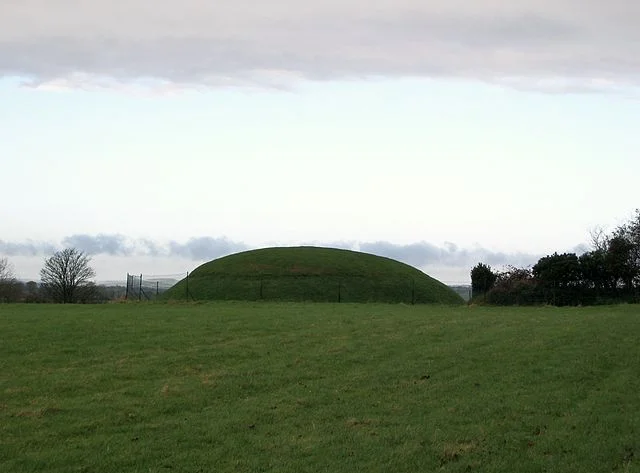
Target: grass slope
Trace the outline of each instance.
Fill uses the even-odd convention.
[[[288,247],[253,250],[235,254],[203,264],[191,273],[188,281],[182,280],[164,294],[165,299],[226,300],[272,300],[340,302],[387,302],[460,304],[464,301],[458,294],[445,285],[415,268],[391,259],[348,250],[312,247]]]
[[[637,307],[557,308],[506,308],[382,305],[219,302],[193,305],[129,304],[90,306],[0,305],[0,471],[19,473],[45,471],[53,473],[190,472],[408,472],[440,470],[450,472],[640,472],[640,349],[640,319]]]

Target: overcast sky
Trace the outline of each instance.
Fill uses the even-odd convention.
[[[36,278],[44,257],[63,246],[74,245],[93,255],[98,279],[124,279],[125,272],[165,274],[191,270],[203,261],[244,249],[274,245],[316,244],[352,248],[398,258],[448,282],[465,282],[474,263],[527,265],[551,251],[581,251],[593,226],[613,228],[639,207],[640,143],[640,2],[617,0],[435,0],[218,1],[190,0],[0,0],[0,256],[8,256],[20,278]]]

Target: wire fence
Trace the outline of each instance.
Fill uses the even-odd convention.
[[[178,273],[162,275],[135,275],[127,273],[125,294],[124,297],[125,300],[134,300],[143,301],[158,300],[162,294],[176,284],[180,280],[185,277],[185,273]]]
[[[472,289],[471,284],[467,282],[457,281],[452,282],[446,281],[441,281],[459,295],[466,302],[470,301],[472,297]]]
[[[246,276],[236,277],[227,275],[202,279],[192,276],[188,272],[158,275],[127,274],[123,299],[131,301],[153,301],[163,299],[163,293],[175,286],[173,297],[192,301],[213,299],[222,300],[279,300],[285,293],[287,300],[341,302],[389,301],[410,304],[431,302],[432,295],[411,278],[399,280],[383,280],[358,276],[350,277],[334,277],[307,275],[286,275],[250,278]],[[470,285],[447,285],[467,302],[471,296]]]

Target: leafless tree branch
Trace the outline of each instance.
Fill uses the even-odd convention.
[[[82,289],[90,284],[92,278],[96,276],[94,270],[89,266],[91,258],[75,248],[69,248],[57,252],[52,256],[45,260],[45,264],[40,273],[43,287],[47,290],[50,296],[55,302],[66,303],[74,303],[78,301]]]

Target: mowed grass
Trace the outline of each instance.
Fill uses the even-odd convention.
[[[577,308],[493,308],[352,304],[242,303],[222,302],[197,305],[131,304],[85,306],[0,305],[0,471],[5,472],[397,472],[438,471],[465,472],[640,472],[640,307],[632,306]]]

